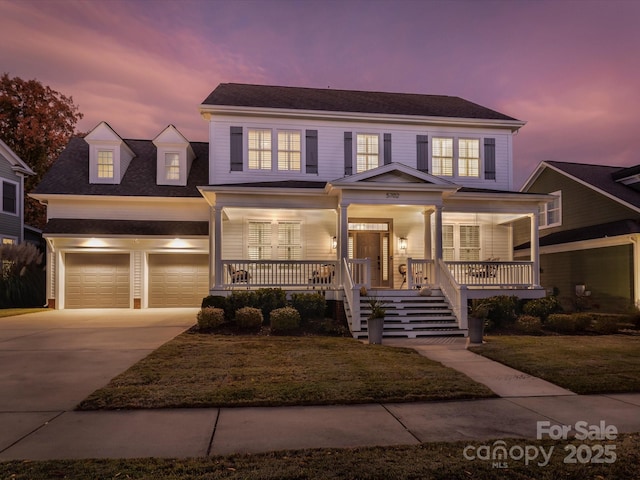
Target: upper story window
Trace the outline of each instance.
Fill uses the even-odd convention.
[[[357,150],[356,173],[362,172],[379,167],[379,136],[376,134],[357,134]]]
[[[114,176],[114,167],[113,150],[99,150],[98,153],[97,163],[98,167],[97,172],[98,178],[107,179],[112,179]]]
[[[441,176],[453,176],[453,138],[440,138],[436,137],[433,138],[432,163],[432,170],[434,175]]]
[[[165,160],[165,164],[166,180],[180,180],[180,163],[179,154],[174,152],[170,152],[164,155]]]
[[[458,176],[479,177],[480,159],[480,143],[478,139],[459,139],[458,143],[459,147],[458,158]]]
[[[298,131],[278,131],[278,170],[285,171],[301,171],[301,133]]]
[[[17,184],[7,181],[2,181],[2,213],[18,214],[17,203]]]
[[[271,129],[248,129],[248,169],[265,170],[271,170],[272,166],[272,148]]]
[[[555,199],[547,203],[542,207],[540,208],[539,219],[539,224],[540,228],[547,228],[561,225],[562,221],[562,199],[561,190],[550,193],[556,197]]]

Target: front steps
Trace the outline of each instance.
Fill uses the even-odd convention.
[[[383,338],[416,338],[438,336],[466,336],[467,331],[459,329],[457,321],[446,299],[440,289],[432,289],[432,294],[428,296],[420,296],[418,290],[381,290],[371,291],[370,295],[382,300],[385,304],[386,312],[383,333]],[[360,311],[362,330],[353,332],[354,338],[363,339],[368,338],[367,327],[367,321],[370,311],[367,297],[362,297],[360,301]],[[345,302],[347,318],[351,320],[351,313]]]

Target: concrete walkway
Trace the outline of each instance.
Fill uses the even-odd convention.
[[[35,459],[166,457],[189,457],[235,453],[255,453],[286,449],[401,445],[432,441],[483,440],[512,437],[536,438],[538,421],[546,421],[553,425],[573,425],[580,420],[596,426],[602,421],[624,432],[640,432],[640,394],[578,396],[518,372],[502,370],[496,363],[479,359],[464,348],[464,344],[456,340],[384,342],[415,348],[423,354],[449,365],[486,384],[502,397],[483,400],[360,405],[265,408],[228,408],[77,412],[72,408],[92,391],[158,346],[193,323],[194,311],[149,312],[130,315],[112,312],[101,315],[76,313],[74,319],[49,313],[31,319],[32,327],[28,328],[24,318],[19,321],[0,319],[0,360],[4,368],[0,375],[0,460]]]

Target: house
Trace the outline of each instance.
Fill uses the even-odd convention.
[[[555,197],[541,210],[539,223],[540,233],[539,248],[542,285],[559,296],[569,307],[580,307],[583,302],[592,307],[608,311],[625,310],[631,305],[640,306],[640,165],[628,168],[553,161],[545,161],[540,164],[523,186],[522,192],[550,193]],[[516,257],[529,258],[529,245],[525,235],[516,239]],[[518,227],[515,234],[518,238]]]
[[[0,140],[0,192],[2,199],[0,211],[0,244],[14,244],[21,243],[24,239],[25,232],[24,217],[24,179],[26,175],[35,175],[35,172],[8,147],[6,143]]]
[[[197,305],[205,294],[225,295],[238,288],[281,287],[287,290],[322,291],[329,300],[343,301],[354,335],[367,329],[360,298],[361,286],[399,303],[398,324],[409,323],[408,312],[428,308],[411,305],[421,285],[431,284],[435,297],[446,304],[457,333],[467,333],[467,299],[506,293],[532,298],[545,295],[538,278],[538,255],[535,247],[526,259],[514,261],[512,232],[515,221],[527,220],[531,244],[538,246],[538,209],[552,198],[548,195],[513,191],[513,136],[525,122],[457,97],[221,83],[199,107],[209,130],[209,143],[190,142],[171,124],[152,140],[125,140],[106,123],[101,123],[84,138],[74,138],[32,195],[48,206],[48,223],[44,231],[49,247],[48,302],[57,308],[110,307],[140,308]]]

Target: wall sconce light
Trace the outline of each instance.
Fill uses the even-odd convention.
[[[399,238],[399,249],[402,251],[406,251],[407,249],[407,238],[403,237]]]
[[[169,248],[180,249],[184,248],[188,248],[190,247],[189,243],[184,240],[179,238],[175,238],[168,243]]]
[[[336,250],[337,248],[337,237],[335,236],[333,236],[331,240],[331,246],[332,250]]]

